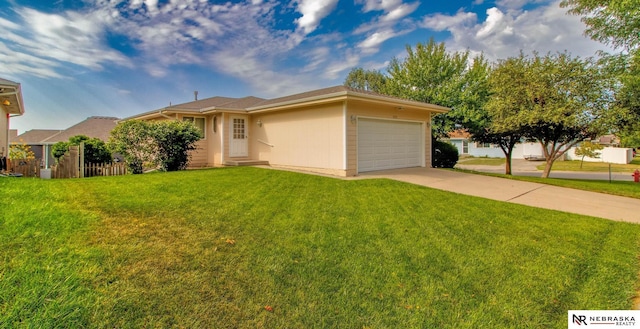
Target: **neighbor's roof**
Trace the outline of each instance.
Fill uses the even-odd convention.
[[[229,110],[246,112],[246,113],[276,110],[295,106],[306,103],[328,101],[334,101],[337,99],[358,99],[376,102],[394,104],[395,106],[412,108],[427,109],[436,112],[443,113],[450,110],[446,107],[394,97],[357,89],[345,86],[335,86],[331,87],[315,90],[272,99],[264,99],[251,96],[242,98],[214,97],[171,106],[151,111],[125,118],[124,120],[173,113],[206,113]]]
[[[12,137],[10,140],[11,143],[40,144],[46,139],[62,132],[62,130],[33,129],[25,132],[19,135]]]
[[[459,129],[448,133],[448,137],[451,139],[469,139],[471,136],[472,135],[468,132],[464,130]]]
[[[24,106],[20,84],[6,79],[0,78],[0,107],[7,113],[20,115],[24,114]]]
[[[81,122],[42,141],[46,143],[52,143],[68,141],[70,137],[78,135],[84,135],[91,138],[98,138],[106,142],[110,135],[111,130],[115,127],[119,118],[113,117],[92,116]]]

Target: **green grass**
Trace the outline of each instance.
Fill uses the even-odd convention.
[[[600,162],[583,162],[581,168],[581,161],[555,161],[552,168],[552,171],[574,171],[597,172],[609,172],[609,165],[611,165],[611,172],[627,172],[631,173],[635,170],[640,168],[640,158],[634,158],[630,164],[612,164]],[[545,165],[544,164],[537,166],[537,169],[544,170]]]
[[[500,158],[478,157],[463,157],[465,158],[461,158],[458,162],[459,164],[468,165],[481,165],[496,166],[503,165],[505,164],[505,160],[504,158]]]
[[[524,176],[512,176],[496,174],[491,174],[489,175],[517,180],[526,181],[551,185],[589,191],[614,195],[636,198],[640,199],[640,184],[630,181],[615,181],[589,180],[567,179],[544,178]]]
[[[640,226],[486,200],[388,180],[346,180],[253,168],[233,168],[127,176],[66,180],[0,179],[0,256],[0,327],[114,328],[164,327],[213,328],[566,328],[568,309],[630,309],[637,286]]]

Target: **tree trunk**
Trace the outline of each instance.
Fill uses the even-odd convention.
[[[556,160],[552,158],[548,159],[547,158],[545,168],[543,172],[541,177],[544,178],[548,178],[554,161]]]
[[[505,154],[506,158],[505,165],[505,174],[508,175],[512,175],[512,163],[511,154]]]

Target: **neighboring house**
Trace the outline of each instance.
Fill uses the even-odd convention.
[[[7,157],[9,153],[10,127],[9,129],[10,122],[10,118],[14,116],[19,116],[24,114],[24,106],[21,89],[21,84],[0,78],[0,107],[1,111],[0,116],[0,157]]]
[[[449,134],[448,142],[454,145],[458,150],[459,155],[465,155],[477,157],[487,157],[504,158],[505,156],[501,148],[495,144],[474,142],[468,132],[461,130],[457,130]],[[512,154],[512,159],[539,159],[544,158],[541,146],[538,143],[522,142],[515,145]]]
[[[616,135],[610,134],[609,135],[605,135],[601,136],[593,142],[594,142],[603,146],[608,147],[619,147],[620,145],[620,140]]]
[[[471,135],[467,132],[460,130],[449,133],[448,141],[452,144],[457,147],[459,155],[467,155],[477,157],[488,157],[505,158],[504,152],[496,145],[479,143],[472,141]],[[630,163],[633,159],[633,150],[626,148],[610,147],[619,145],[619,142],[615,136],[611,135],[605,135],[593,141],[606,147],[597,153],[601,155],[597,158],[592,158],[586,157],[583,161],[617,163],[621,164]],[[543,148],[539,143],[529,142],[522,142],[515,145],[512,154],[512,159],[540,160],[544,159]],[[575,147],[571,147],[566,153],[562,160],[580,160],[583,158],[575,155]]]
[[[342,176],[353,176],[362,172],[386,169],[431,166],[431,119],[433,115],[448,112],[448,108],[430,104],[395,98],[342,86],[327,88],[273,99],[215,97],[167,107],[133,116],[124,120],[182,120],[194,122],[204,133],[204,138],[198,142],[196,151],[192,152],[191,167],[201,167],[263,162],[275,167],[291,168]]]
[[[83,121],[64,130],[46,130],[38,129],[30,130],[22,134],[17,136],[11,140],[11,144],[17,144],[24,143],[30,146],[36,158],[43,158],[43,166],[46,168],[50,167],[54,162],[51,152],[51,146],[58,142],[67,142],[71,136],[84,135],[91,138],[99,138],[107,143],[111,131],[116,125],[119,118],[113,117],[92,116]]]

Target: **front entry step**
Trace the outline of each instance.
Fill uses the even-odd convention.
[[[230,160],[225,162],[226,167],[227,166],[252,166],[265,165],[269,165],[269,162],[267,161],[255,160],[245,159],[243,160]]]

